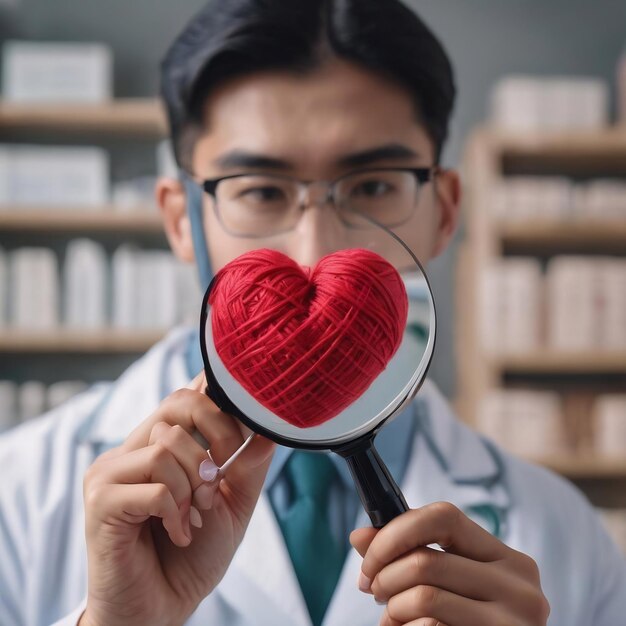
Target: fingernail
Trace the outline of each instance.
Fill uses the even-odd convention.
[[[219,469],[211,459],[206,459],[201,462],[199,469],[199,476],[204,480],[208,482],[212,482],[217,476]]]
[[[376,604],[380,606],[386,606],[387,604],[387,602],[375,600]]]
[[[363,592],[369,593],[371,590],[371,580],[362,573],[364,572],[360,572],[358,583],[358,588]]]
[[[203,523],[202,518],[197,508],[193,504],[190,508],[190,522],[194,527],[198,528],[202,528]]]
[[[197,507],[202,510],[209,510],[212,506],[213,501],[215,493],[215,486],[207,483],[199,486],[194,492],[194,501]]]

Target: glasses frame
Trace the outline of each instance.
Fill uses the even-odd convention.
[[[298,184],[300,195],[312,185],[318,185],[323,184],[327,185],[327,193],[324,201],[334,208],[342,222],[349,228],[359,228],[342,219],[335,197],[335,191],[338,185],[345,179],[356,175],[382,171],[405,172],[412,174],[416,180],[417,188],[414,205],[410,214],[404,219],[397,223],[385,226],[389,228],[395,228],[407,222],[413,215],[418,202],[419,196],[422,186],[429,182],[434,181],[441,168],[438,165],[427,167],[371,167],[352,170],[330,181],[318,180],[304,180],[288,175],[271,173],[251,172],[227,175],[209,179],[200,179],[192,177],[200,186],[213,200],[213,209],[222,228],[232,236],[249,239],[261,239],[290,232],[295,229],[296,225],[284,230],[277,231],[269,235],[246,235],[233,232],[226,227],[220,213],[217,198],[217,189],[220,183],[225,180],[254,176],[266,176],[293,182]],[[371,221],[366,216],[365,219]]]

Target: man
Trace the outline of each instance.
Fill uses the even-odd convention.
[[[460,425],[432,384],[426,384],[412,406],[381,432],[379,446],[413,508],[378,531],[367,526],[341,464],[325,455],[292,453],[258,436],[226,472],[218,470],[243,443],[241,427],[203,395],[203,375],[185,384],[200,368],[194,330],[176,331],[130,369],[112,388],[95,388],[49,417],[8,434],[0,444],[3,481],[0,524],[0,612],[2,625],[51,623],[91,625],[185,624],[366,624],[438,626],[505,625],[607,626],[620,623],[626,611],[626,566],[580,493],[550,473],[512,459]],[[451,67],[439,43],[420,20],[396,0],[211,0],[174,43],[163,64],[163,87],[181,179],[161,179],[156,192],[171,246],[177,257],[198,264],[204,279],[243,252],[262,247],[275,248],[309,267],[334,250],[362,245],[360,232],[342,222],[340,210],[353,200],[336,181],[368,171],[394,170],[414,192],[405,221],[392,227],[424,263],[444,251],[457,226],[460,197],[458,174],[438,166],[454,97]],[[289,518],[310,475],[329,477],[325,542],[314,540],[315,527],[294,543]],[[386,190],[369,179],[359,191],[380,200]],[[195,433],[209,442],[210,459]],[[349,538],[356,551],[347,551],[345,537],[357,526]],[[313,547],[303,564],[301,551]]]

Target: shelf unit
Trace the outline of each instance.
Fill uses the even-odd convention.
[[[564,253],[590,253],[626,255],[626,222],[534,220],[530,223],[519,222],[501,223],[492,214],[489,202],[493,191],[504,177],[512,174],[584,176],[626,176],[626,128],[615,127],[600,131],[559,134],[510,134],[483,127],[473,133],[467,143],[464,159],[466,237],[458,252],[456,278],[457,317],[456,322],[458,377],[457,409],[465,421],[473,426],[482,400],[489,391],[505,385],[508,377],[515,377],[517,381],[557,377],[561,380],[608,376],[619,381],[619,391],[626,391],[626,351],[555,352],[545,349],[526,353],[492,356],[485,350],[480,341],[479,294],[481,272],[497,258],[509,254],[543,257]],[[605,459],[577,453],[571,456],[534,460],[583,485],[591,499],[600,492],[594,485],[607,481],[618,481],[623,491],[626,481],[626,459]]]
[[[36,141],[38,137],[52,137],[64,144],[85,140],[106,143],[110,138],[158,142],[167,136],[166,116],[161,104],[156,98],[146,99],[119,99],[97,104],[32,104],[0,102],[0,141],[6,138],[13,144],[23,140]],[[155,209],[149,208],[126,211],[115,206],[59,208],[48,207],[0,206],[0,232],[10,240],[18,237],[20,242],[28,242],[48,235],[60,237],[89,236],[96,239],[122,235],[127,239],[165,243],[161,217]],[[62,328],[46,331],[24,331],[8,327],[0,330],[0,358],[35,359],[40,355],[61,360],[70,354],[116,358],[120,355],[141,354],[163,337],[165,331],[157,331],[104,329],[96,331],[74,331]]]

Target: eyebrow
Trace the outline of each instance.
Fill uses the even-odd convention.
[[[380,161],[389,160],[406,160],[415,158],[419,156],[415,151],[408,147],[401,144],[393,143],[367,150],[343,156],[337,162],[339,166],[351,168],[366,166]]]
[[[420,155],[410,148],[401,144],[393,143],[342,156],[335,162],[339,167],[348,168],[354,168],[366,166],[385,160],[404,160],[416,158]],[[235,149],[226,153],[215,160],[214,164],[221,169],[266,169],[280,171],[293,170],[293,164],[288,161],[262,154]]]

